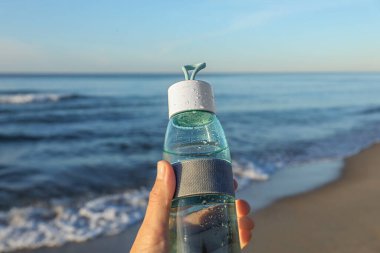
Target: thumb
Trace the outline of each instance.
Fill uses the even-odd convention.
[[[166,161],[159,161],[157,164],[157,173],[156,180],[152,189],[149,196],[149,200],[147,209],[143,224],[143,226],[148,226],[151,230],[157,233],[166,233],[168,229],[170,208],[175,189],[175,177],[173,169],[171,165]]]
[[[168,241],[169,219],[169,215],[172,197],[173,197],[175,189],[175,175],[172,167],[167,161],[159,161],[157,164],[157,173],[156,180],[149,196],[149,200],[147,209],[144,220],[140,228],[130,252],[134,253],[138,253],[142,252],[147,253],[155,253],[168,252]]]

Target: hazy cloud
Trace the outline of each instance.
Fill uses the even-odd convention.
[[[0,70],[3,71],[11,70],[17,67],[32,63],[40,60],[45,57],[43,51],[28,43],[19,40],[7,38],[0,38]]]

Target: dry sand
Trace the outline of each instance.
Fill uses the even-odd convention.
[[[339,180],[311,192],[281,200],[254,215],[256,224],[252,242],[244,252],[267,253],[380,253],[380,144],[377,144],[345,160],[345,167]]]

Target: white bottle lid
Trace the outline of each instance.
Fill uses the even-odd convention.
[[[204,63],[193,65],[187,65],[182,68],[185,74],[185,78],[189,79],[187,70],[194,70],[189,80],[180,81],[170,86],[168,90],[168,96],[169,118],[178,113],[186,111],[195,110],[201,110],[210,112],[215,113],[215,109],[214,96],[212,88],[210,84],[206,82],[198,80],[193,80],[197,72],[202,69],[207,65]]]

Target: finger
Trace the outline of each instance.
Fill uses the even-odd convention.
[[[143,226],[148,226],[154,229],[158,229],[163,228],[164,230],[168,228],[169,213],[172,199],[174,194],[175,186],[175,177],[174,172],[170,164],[166,161],[159,161],[157,164],[157,173],[156,180],[152,189],[149,196],[149,200],[143,224]]]
[[[234,191],[236,191],[238,187],[238,183],[236,179],[233,180],[234,186]]]
[[[238,224],[239,230],[249,230],[247,231],[253,230],[254,226],[255,226],[254,223],[253,218],[252,220],[249,216],[245,216],[238,219]]]
[[[245,201],[241,199],[237,199],[239,200],[236,200],[236,205],[237,215],[238,217],[242,217],[248,215],[250,211],[250,205]]]
[[[247,230],[239,230],[240,245],[242,249],[247,246],[250,241],[252,237],[252,235],[251,231]]]

